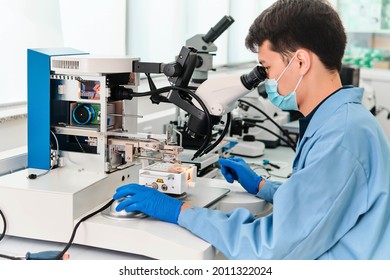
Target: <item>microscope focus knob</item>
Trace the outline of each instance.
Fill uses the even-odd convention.
[[[171,77],[175,77],[179,76],[182,72],[183,68],[182,67],[179,63],[169,63],[171,64],[166,64],[163,69],[163,72],[166,76]]]

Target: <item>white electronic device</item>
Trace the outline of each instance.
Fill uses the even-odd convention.
[[[67,56],[55,56],[51,57],[51,70],[57,72],[64,74],[102,73],[127,73],[133,66],[133,60],[137,60],[140,58],[136,58],[128,59],[130,58],[125,56],[119,57],[91,55],[87,55]]]
[[[248,157],[259,157],[263,155],[264,153],[265,145],[263,142],[257,141],[240,141],[230,149],[230,153],[234,155]]]
[[[156,189],[164,193],[173,194],[179,195],[187,192],[189,187],[193,186],[196,179],[196,166],[192,164],[175,164],[164,162],[160,162],[148,166],[139,170],[139,183]]]

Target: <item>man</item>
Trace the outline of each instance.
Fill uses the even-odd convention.
[[[273,203],[273,214],[257,219],[246,209],[237,209],[226,215],[219,211],[190,206],[144,186],[130,185],[119,188],[113,198],[118,199],[131,194],[118,206],[118,210],[125,209],[129,211],[138,210],[165,221],[177,223],[213,245],[229,258],[236,259],[390,259],[390,145],[375,119],[361,103],[363,89],[342,86],[339,75],[346,42],[346,36],[339,16],[327,2],[320,0],[279,0],[261,14],[250,27],[246,42],[247,47],[258,54],[260,63],[265,67],[268,75],[265,85],[269,99],[277,106],[286,110],[299,110],[305,117],[300,120],[300,138],[293,164],[292,176],[284,183],[265,180],[250,169],[242,159],[220,159],[221,170],[228,182],[238,181],[249,193]]]

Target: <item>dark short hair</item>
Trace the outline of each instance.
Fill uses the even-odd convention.
[[[340,71],[347,39],[343,25],[338,14],[330,4],[324,0],[278,0],[258,16],[250,27],[245,43],[246,47],[254,52],[258,52],[258,47],[262,45],[266,39],[270,41],[272,50],[280,53],[284,56],[295,51],[299,48],[304,48],[309,50],[316,54],[327,69]]]

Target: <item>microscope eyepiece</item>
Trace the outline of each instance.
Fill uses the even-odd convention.
[[[245,87],[246,89],[251,90],[255,88],[263,81],[267,78],[267,74],[264,67],[259,65],[258,64],[252,71],[247,74],[242,75],[240,78],[242,83]]]
[[[209,30],[207,34],[202,37],[203,40],[207,43],[212,43],[229,27],[234,21],[234,19],[230,16],[224,16],[216,25]]]

